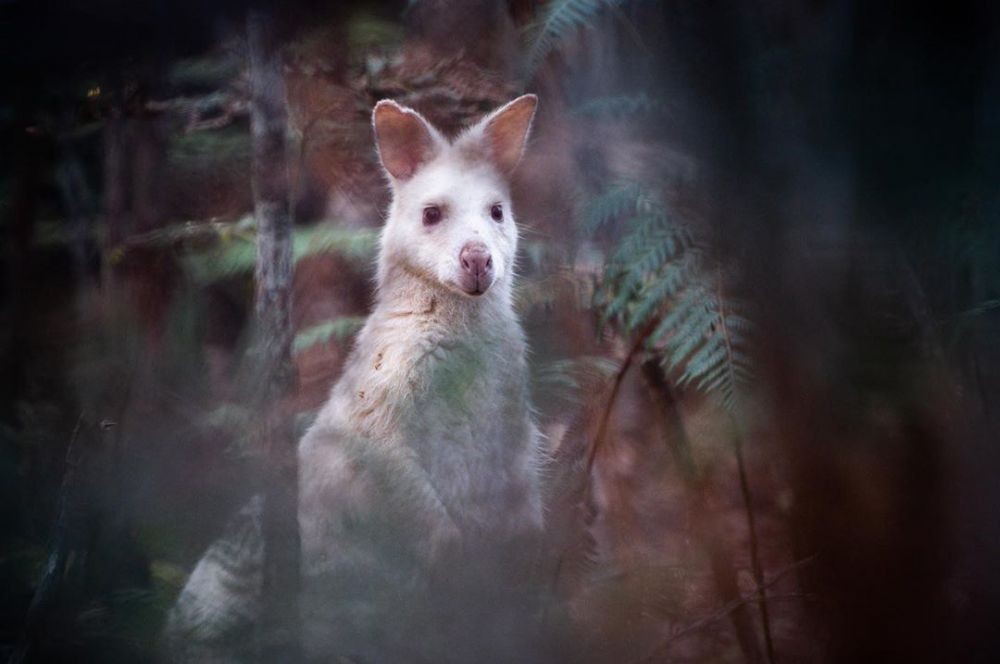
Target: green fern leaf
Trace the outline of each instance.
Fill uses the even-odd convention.
[[[670,113],[670,107],[664,100],[648,96],[644,91],[634,95],[625,95],[595,98],[587,101],[575,109],[574,113],[579,116],[609,118],[616,119],[643,114],[648,115],[665,115]]]
[[[679,383],[715,397],[726,408],[734,408],[753,379],[752,365],[748,352],[754,332],[752,317],[742,302],[724,295],[721,269],[706,275],[701,249],[687,226],[674,220],[665,207],[635,182],[612,185],[590,201],[584,214],[587,230],[594,232],[614,221],[622,235],[609,254],[601,282],[594,294],[594,304],[602,311],[601,326],[617,319],[626,333],[634,333],[666,310],[647,339],[647,347],[660,355],[661,364]]]
[[[588,236],[592,236],[609,222],[619,219],[624,215],[649,210],[652,206],[648,195],[642,186],[633,182],[621,182],[609,187],[596,196],[587,201],[581,215],[584,221],[583,229]]]
[[[724,408],[731,410],[738,407],[740,394],[744,393],[753,380],[751,361],[746,349],[750,346],[753,330],[752,322],[743,314],[729,313],[733,309],[743,311],[744,307],[737,301],[725,298],[721,283],[722,275],[717,275],[710,287],[691,288],[696,295],[686,293],[672,312],[663,319],[654,334],[665,339],[664,365],[670,372],[679,372],[678,382],[715,397]]]
[[[634,331],[649,321],[652,316],[668,301],[675,296],[687,282],[691,275],[695,262],[690,255],[682,255],[678,260],[665,264],[663,268],[638,295],[633,309],[627,322],[626,329],[630,331]]]
[[[619,5],[624,0],[550,0],[544,7],[540,19],[527,30],[532,37],[526,66],[526,78],[530,78],[537,70],[548,54],[556,48],[561,40],[580,28],[589,26],[597,14],[606,7]]]

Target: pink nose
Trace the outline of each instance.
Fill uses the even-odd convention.
[[[470,242],[464,246],[459,256],[463,269],[468,273],[474,276],[484,275],[492,269],[492,259],[488,250],[484,244],[480,242]]]
[[[493,270],[492,258],[488,249],[483,242],[474,241],[468,243],[462,248],[459,257],[463,272],[462,279],[462,287],[471,294],[482,294],[490,284]]]

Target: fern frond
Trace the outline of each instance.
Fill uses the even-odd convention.
[[[626,220],[622,225],[628,228],[627,234],[620,240],[616,249],[609,258],[609,262],[616,265],[633,265],[638,257],[655,253],[666,256],[675,256],[684,243],[682,237],[675,228],[670,228],[668,219],[662,215],[644,215]]]
[[[551,0],[543,6],[541,18],[527,29],[532,38],[526,65],[526,78],[530,78],[537,70],[548,54],[556,48],[561,40],[582,27],[589,26],[597,15],[603,8],[620,4],[624,0]]]
[[[706,272],[702,252],[689,228],[672,217],[665,206],[638,184],[626,182],[610,186],[589,202],[584,217],[587,229],[593,232],[612,222],[623,232],[607,259],[601,283],[595,292],[594,303],[601,311],[601,327],[618,319],[624,332],[631,334],[660,318],[646,340],[647,348],[660,355],[663,366],[678,382],[715,397],[727,408],[734,408],[739,395],[752,380],[753,372],[747,349],[751,344],[754,331],[751,316],[742,302],[724,295],[722,270]]]
[[[672,310],[661,322],[651,336],[653,340],[664,340],[663,364],[668,371],[679,373],[678,384],[691,386],[697,390],[715,397],[727,411],[737,408],[740,394],[744,393],[753,379],[752,361],[747,350],[752,341],[753,327],[751,321],[742,314],[731,313],[732,308],[744,308],[725,296],[721,274],[717,274],[706,284],[696,287],[679,299]]]
[[[683,322],[671,335],[665,349],[665,357],[672,368],[684,367],[689,356],[705,341],[714,319],[714,311],[703,302],[696,302],[687,308],[687,315]]]
[[[658,207],[652,198],[640,184],[633,182],[620,182],[609,187],[586,203],[581,216],[584,221],[583,230],[589,237],[593,235],[608,223],[619,219],[627,214],[646,213],[654,212]]]
[[[608,261],[603,286],[606,291],[614,291],[610,296],[605,291],[603,323],[613,319],[630,307],[640,308],[640,316],[632,315],[626,327],[630,330],[639,325],[638,318],[647,319],[648,315],[659,308],[657,298],[661,301],[675,293],[681,285],[683,276],[693,267],[687,264],[670,265],[682,256],[687,245],[684,234],[670,227],[666,216],[650,215],[643,218],[633,218],[634,230],[623,239],[612,257]]]
[[[644,325],[663,307],[664,303],[675,297],[680,290],[688,283],[697,267],[698,263],[697,256],[692,252],[683,254],[679,259],[667,263],[636,297],[633,307],[626,322],[626,330],[632,332]]]
[[[582,104],[573,111],[578,116],[619,119],[626,116],[647,115],[665,115],[670,113],[670,107],[667,102],[659,98],[651,97],[644,92],[633,95],[624,95],[593,98]]]

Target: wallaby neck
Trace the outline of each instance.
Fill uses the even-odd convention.
[[[509,333],[511,323],[517,324],[509,283],[499,283],[479,297],[470,297],[445,288],[424,275],[416,273],[404,267],[397,267],[383,273],[376,291],[376,300],[372,315],[376,323],[383,324],[410,318],[430,323],[433,329],[439,328],[449,330],[456,336],[471,334],[484,334],[492,337],[497,332]]]
[[[379,285],[375,307],[357,338],[351,356],[320,417],[321,422],[334,423],[375,438],[389,438],[400,432],[401,420],[415,415],[408,409],[416,397],[428,389],[434,389],[432,382],[435,369],[443,365],[456,366],[471,359],[482,368],[475,381],[480,386],[520,384],[526,377],[524,335],[513,310],[509,294],[501,290],[473,298],[449,291],[403,270],[387,274]],[[429,412],[419,417],[432,417]]]

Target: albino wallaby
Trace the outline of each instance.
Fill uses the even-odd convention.
[[[531,417],[524,335],[511,302],[518,234],[511,203],[509,177],[521,158],[538,100],[527,94],[498,109],[450,142],[415,111],[385,99],[374,106],[373,123],[378,153],[393,194],[380,245],[376,303],[329,398],[299,445],[303,641],[308,658],[328,661],[334,656],[366,661],[504,659],[503,654],[463,650],[434,625],[434,611],[464,612],[440,605],[482,591],[453,581],[469,568],[500,576],[503,544],[528,541],[542,529],[540,437]],[[258,614],[261,558],[259,506],[253,504],[243,511],[229,536],[213,545],[196,567],[169,618],[167,636],[183,653],[250,633]],[[438,580],[452,578],[455,597],[428,598]],[[423,641],[445,640],[420,654],[404,641],[419,633]]]

